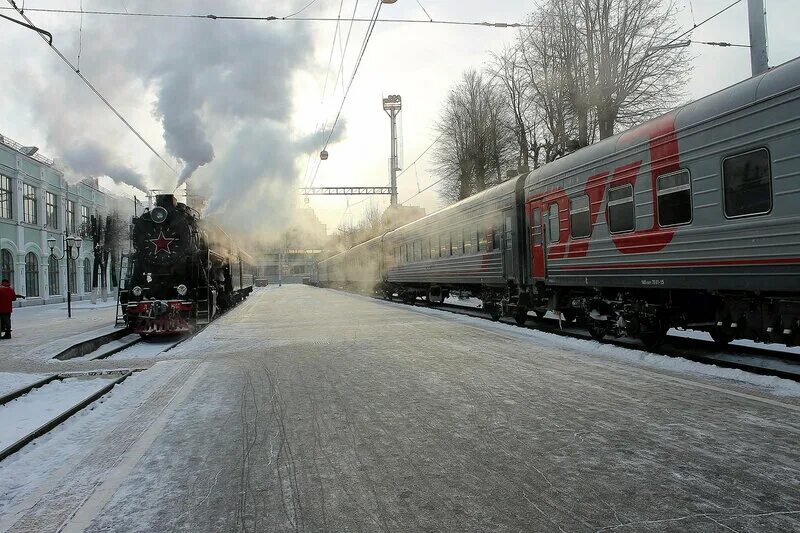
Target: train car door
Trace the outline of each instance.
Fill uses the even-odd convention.
[[[545,261],[546,254],[544,238],[544,227],[542,223],[542,207],[541,203],[531,203],[531,225],[530,229],[531,237],[532,271],[534,282],[544,280],[546,276],[546,268]]]
[[[513,228],[514,214],[513,210],[508,210],[503,212],[503,232],[502,247],[503,269],[503,275],[506,280],[514,277],[514,239]]]

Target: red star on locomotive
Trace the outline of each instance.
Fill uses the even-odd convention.
[[[175,238],[166,238],[162,230],[159,235],[156,239],[149,239],[149,243],[150,242],[155,246],[154,253],[156,256],[162,250],[167,252],[168,254],[172,253],[170,249],[172,242],[179,240]]]

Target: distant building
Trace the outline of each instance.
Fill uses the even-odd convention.
[[[294,210],[294,224],[281,235],[277,241],[266,246],[255,254],[258,266],[257,278],[273,284],[279,281],[283,283],[301,283],[304,278],[310,277],[314,266],[321,256],[326,243],[328,239],[326,226],[320,222],[313,210],[308,208]]]
[[[66,231],[71,235],[77,234],[88,224],[92,215],[109,213],[116,198],[100,190],[95,179],[87,179],[75,184],[69,184],[52,160],[40,154],[35,147],[26,147],[0,134],[0,275],[11,280],[17,292],[27,296],[21,305],[31,305],[64,301],[67,287],[66,258],[58,261],[51,258],[47,241],[51,236],[56,239],[55,254],[60,257],[63,253],[63,237]],[[92,243],[88,237],[84,237],[79,257],[71,261],[69,286],[75,300],[86,298],[91,291]]]

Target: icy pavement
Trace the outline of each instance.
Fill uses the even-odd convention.
[[[449,313],[301,286],[258,292],[242,305],[175,349],[141,359],[155,364],[117,387],[90,411],[82,411],[57,430],[0,463],[0,531],[340,531],[797,531],[800,527],[800,391],[781,381],[762,381],[746,373],[730,374],[685,361],[672,364],[644,352],[555,336]]]

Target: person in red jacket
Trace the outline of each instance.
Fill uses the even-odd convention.
[[[24,296],[16,294],[8,279],[3,279],[0,283],[0,332],[5,333],[0,339],[7,339],[11,338],[11,314],[13,309],[12,302],[19,298],[25,298]]]

